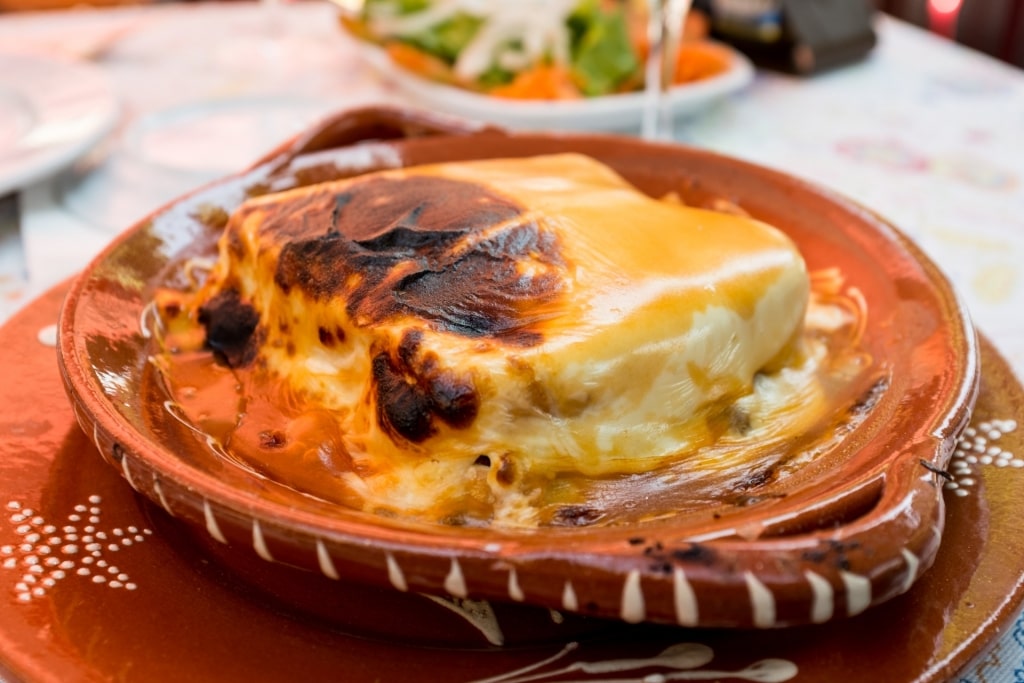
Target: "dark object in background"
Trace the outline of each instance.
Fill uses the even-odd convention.
[[[963,0],[958,4],[942,3],[950,9],[943,11],[936,6],[940,3],[925,0],[876,0],[877,9],[903,20],[938,33],[943,33],[936,24],[940,20],[951,23],[947,35],[962,44],[988,54],[1011,64],[1024,68],[1024,0]]]
[[[709,14],[713,36],[734,46],[746,54],[759,66],[805,75],[818,72],[860,60],[875,46],[876,38],[872,24],[873,6],[868,0],[706,0],[696,4]]]

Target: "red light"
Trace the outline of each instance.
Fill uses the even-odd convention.
[[[962,4],[962,0],[929,0],[929,7],[935,12],[941,14],[952,14],[958,12],[960,9]]]

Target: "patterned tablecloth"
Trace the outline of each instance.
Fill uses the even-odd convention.
[[[123,115],[114,136],[67,176],[27,188],[21,193],[21,230],[0,230],[0,322],[52,284],[75,272],[121,228],[196,184],[241,166],[278,140],[334,108],[367,102],[400,101],[400,97],[362,65],[351,44],[339,36],[331,9],[321,4],[278,7],[182,5],[104,11],[0,17],[0,49],[50,54],[92,62],[108,74],[121,100]],[[752,87],[677,125],[677,139],[783,170],[829,186],[887,217],[917,241],[953,280],[979,327],[1024,377],[1024,158],[1024,73],[893,20],[879,20],[880,45],[866,62],[807,80],[759,73]],[[1024,620],[1017,620],[991,652],[970,668],[961,680],[987,683],[1024,682]],[[216,161],[196,167],[187,145],[217,147]],[[176,124],[206,122],[187,139],[174,137]]]

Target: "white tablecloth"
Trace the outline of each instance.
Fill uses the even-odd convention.
[[[320,114],[347,105],[401,98],[360,64],[350,43],[340,37],[332,9],[325,5],[296,5],[274,11],[247,5],[184,5],[0,17],[0,49],[45,53],[90,60],[110,76],[124,109],[116,135],[86,160],[77,174],[26,188],[21,194],[21,231],[0,234],[0,322],[43,290],[80,269],[119,229],[196,184],[238,168]],[[893,20],[880,20],[880,47],[865,62],[807,80],[760,73],[752,87],[677,127],[677,138],[820,182],[865,204],[900,225],[953,279],[981,331],[986,334],[1024,377],[1024,73]],[[249,107],[273,110],[266,120],[244,123],[243,130],[212,117],[205,143],[222,151],[202,164],[190,163],[190,150],[175,146],[173,134],[151,140],[154,129],[166,131],[174,122],[217,112],[218,107]],[[1018,620],[989,653],[964,673],[963,682],[1003,683],[1024,680],[1024,620]],[[244,125],[261,126],[266,131],[255,145]],[[280,59],[287,40],[289,59]]]

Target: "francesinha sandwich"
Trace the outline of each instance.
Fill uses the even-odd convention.
[[[226,451],[267,475],[318,496],[369,511],[429,520],[530,526],[545,522],[541,505],[554,482],[635,475],[688,460],[713,468],[722,443],[737,445],[731,459],[757,457],[749,443],[801,432],[825,410],[818,371],[824,354],[804,334],[811,288],[803,259],[792,241],[777,229],[753,219],[646,197],[608,167],[583,155],[561,154],[528,158],[457,162],[390,170],[250,199],[229,219],[206,281],[163,310],[165,351],[159,360],[169,390],[185,412]]]

